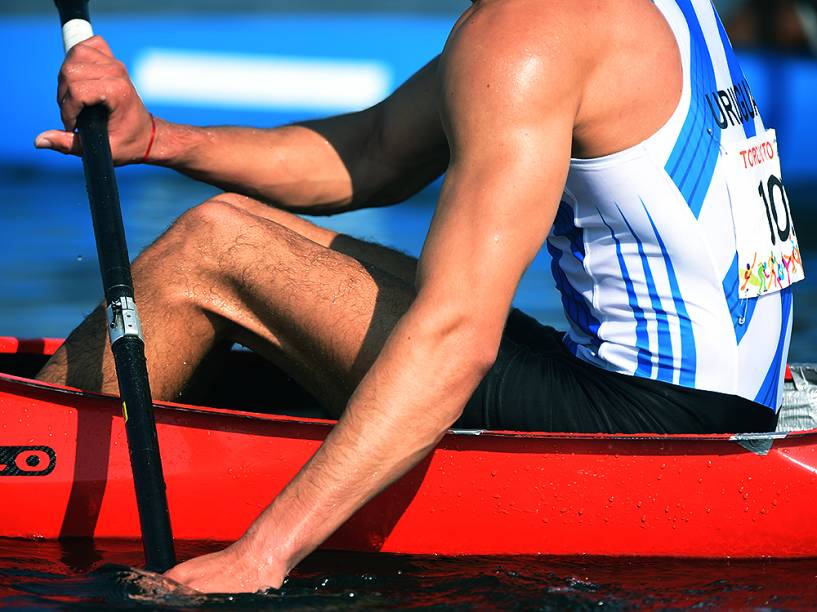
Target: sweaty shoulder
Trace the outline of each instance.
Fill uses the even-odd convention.
[[[476,121],[483,119],[493,124],[500,117],[519,125],[546,122],[552,119],[572,124],[578,108],[590,54],[570,34],[575,12],[570,0],[546,2],[539,0],[478,0],[460,19],[453,29],[441,58],[440,69],[440,83],[444,123],[447,115],[467,116]]]
[[[496,95],[496,105],[502,105],[502,96],[514,98],[504,102],[504,106],[514,112],[572,112],[574,157],[592,157],[608,154],[635,144],[658,130],[672,114],[680,96],[682,79],[679,54],[672,32],[658,9],[648,0],[617,0],[613,3],[596,0],[477,0],[454,27],[442,57],[441,70],[443,94],[467,91],[470,100],[456,100],[464,104],[474,104],[476,95],[487,103]]]

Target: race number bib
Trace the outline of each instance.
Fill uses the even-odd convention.
[[[730,146],[725,151],[727,177],[737,246],[740,299],[754,298],[764,294],[779,291],[804,278],[804,271],[787,195],[781,177],[776,135],[773,129]]]

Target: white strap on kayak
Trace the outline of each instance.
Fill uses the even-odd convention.
[[[64,24],[62,28],[64,47],[66,53],[74,46],[79,43],[92,37],[93,33],[92,27],[90,23],[83,19],[72,19]]]
[[[107,316],[109,333],[111,345],[112,345],[124,336],[134,336],[144,341],[141,324],[134,300],[129,297],[121,297],[108,305],[106,312]]]

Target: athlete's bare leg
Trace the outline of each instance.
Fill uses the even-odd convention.
[[[206,368],[209,359],[234,342],[244,344],[283,368],[337,415],[380,351],[393,326],[414,299],[415,259],[380,246],[366,243],[318,227],[298,217],[242,196],[224,194],[186,212],[166,233],[135,260],[133,267],[134,284],[146,341],[146,352],[153,393],[157,399],[179,399],[196,387],[196,375]],[[78,327],[38,375],[42,380],[113,393],[117,390],[113,359],[108,349],[103,310],[99,308]]]

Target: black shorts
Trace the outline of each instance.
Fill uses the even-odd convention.
[[[606,371],[572,356],[562,342],[564,334],[541,324],[518,310],[513,310],[508,319],[496,362],[467,404],[455,428],[527,431],[629,433],[736,433],[774,431],[778,417],[769,408],[737,396],[683,387],[663,382]]]

